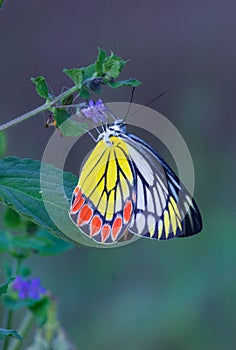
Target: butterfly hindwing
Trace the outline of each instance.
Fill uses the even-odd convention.
[[[70,216],[73,221],[84,233],[98,242],[107,243],[112,243],[119,240],[125,233],[132,217],[134,208],[133,183],[134,179],[131,164],[125,153],[126,146],[125,142],[116,137],[112,137],[112,145],[107,145],[104,140],[99,141],[97,145],[85,163],[81,172],[78,185],[75,189],[72,198]]]
[[[172,170],[153,148],[135,135],[126,134],[123,123],[118,122],[107,128],[84,164],[80,175],[78,184],[73,193],[69,215],[74,223],[84,233],[96,241],[107,244],[126,239],[128,233],[146,237],[161,240],[165,240],[176,237],[191,236],[201,231],[202,227],[201,216],[195,201]]]

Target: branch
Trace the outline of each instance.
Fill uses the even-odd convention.
[[[79,89],[75,86],[74,86],[63,93],[57,96],[49,102],[47,102],[44,104],[31,111],[16,118],[12,120],[1,125],[0,126],[0,131],[6,130],[7,129],[12,126],[16,125],[26,120],[31,118],[36,115],[44,111],[48,110],[54,106],[57,102],[62,100],[64,98],[77,91]]]

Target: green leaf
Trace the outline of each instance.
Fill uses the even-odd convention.
[[[96,71],[95,64],[91,64],[91,65],[82,68],[83,72],[83,81],[90,78],[94,77]]]
[[[113,88],[117,88],[125,86],[136,87],[140,86],[142,84],[139,80],[130,78],[130,79],[118,81],[108,81],[106,82],[108,86],[109,86]]]
[[[31,306],[29,306],[29,308],[32,312],[39,326],[43,326],[43,324],[47,321],[48,313],[48,309],[50,305],[51,301],[49,297],[43,297],[42,299],[36,302]]]
[[[72,94],[68,95],[69,96],[63,98],[61,102],[62,103],[62,107],[63,106],[71,105],[73,102],[73,97],[74,99],[73,94]]]
[[[11,295],[6,295],[3,299],[4,306],[10,310],[17,310],[24,307],[31,307],[35,305],[38,301],[33,299],[27,299],[21,300],[16,297],[10,296]]]
[[[106,58],[106,53],[103,49],[99,48],[99,50],[97,60],[95,63],[96,71],[98,76],[102,75],[103,73],[103,64]]]
[[[48,99],[51,97],[49,93],[48,86],[44,77],[43,76],[39,76],[35,78],[32,77],[31,80],[36,86],[36,90],[39,96],[43,98]]]
[[[20,236],[16,236],[16,235],[12,237],[11,242],[11,250],[16,251],[20,249],[20,250],[24,250],[33,251],[37,252],[44,248],[45,245],[50,245],[50,240],[46,239],[46,238],[28,235]]]
[[[70,115],[65,109],[61,109],[55,108],[54,117],[54,118],[59,129],[64,136],[73,137],[78,136],[84,133],[85,133],[86,128],[86,124],[81,124]]]
[[[7,137],[5,132],[0,132],[0,158],[4,156],[6,152],[7,146]]]
[[[20,216],[16,211],[11,208],[7,208],[3,218],[4,223],[7,228],[12,229],[20,229],[18,228],[22,227],[22,221]]]
[[[84,99],[88,99],[90,96],[89,92],[87,90],[83,85],[82,88],[80,90],[79,96]]]
[[[85,133],[86,128],[86,124],[81,124],[72,118],[69,119],[59,127],[60,130],[63,135],[69,137],[75,137]]]
[[[11,207],[19,213],[46,230],[52,233],[61,239],[78,244],[86,244],[92,246],[101,246],[84,235],[71,221],[68,214],[72,193],[78,181],[77,177],[71,173],[65,172],[54,166],[31,159],[20,159],[16,157],[0,158],[0,201]]]
[[[125,61],[119,57],[114,55],[113,53],[108,57],[107,57],[103,65],[103,73],[107,74],[106,75],[106,77],[116,79],[120,74],[124,66],[127,61]]]
[[[80,89],[82,85],[83,77],[83,69],[81,68],[73,68],[71,69],[63,69],[63,72],[74,82],[75,86],[76,86]]]
[[[0,8],[3,6],[4,0],[0,0]]]
[[[8,282],[3,285],[0,285],[0,296],[3,294],[7,293],[9,284],[16,278],[12,277],[8,280]]]
[[[10,254],[14,256],[18,254],[23,251],[33,252],[42,255],[54,255],[65,252],[73,247],[71,244],[63,240],[61,240],[55,237],[46,230],[39,230],[34,236],[30,235],[19,236],[13,235],[15,236],[10,236],[7,249],[6,249]],[[26,273],[21,272],[22,277]]]
[[[54,118],[56,122],[56,126],[58,127],[62,124],[68,119],[69,119],[71,115],[65,110],[67,109],[61,108],[55,108],[53,109],[54,117]]]
[[[38,251],[38,254],[47,256],[48,255],[55,255],[63,253],[73,248],[73,246],[69,243],[64,240],[59,239],[54,236],[47,231],[42,229],[37,232],[37,237],[40,237],[47,240],[48,244],[46,244],[42,245]]]
[[[18,340],[21,341],[22,341],[22,337],[16,332],[18,331],[13,330],[9,330],[0,328],[0,340],[2,340],[9,336],[13,337]]]

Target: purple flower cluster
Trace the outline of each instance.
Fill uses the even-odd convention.
[[[25,279],[21,276],[17,276],[14,281],[12,286],[14,290],[18,292],[18,295],[20,299],[24,299],[29,298],[36,300],[40,300],[40,295],[46,293],[46,289],[45,288],[41,286],[41,283],[40,278]]]
[[[104,113],[107,109],[101,99],[100,99],[96,102],[95,102],[92,100],[89,101],[88,107],[82,109],[82,113],[84,114],[86,118],[90,119],[96,123],[101,122],[105,122],[107,118],[105,114]]]

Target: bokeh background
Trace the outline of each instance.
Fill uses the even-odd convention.
[[[109,249],[77,248],[61,256],[44,258],[34,257],[29,262],[36,275],[40,276],[44,286],[52,291],[58,299],[60,319],[70,340],[81,350],[137,349],[162,350],[236,349],[235,325],[236,321],[236,282],[235,175],[235,105],[236,82],[235,71],[236,53],[235,36],[236,24],[235,19],[236,3],[232,0],[221,1],[165,0],[127,1],[104,0],[96,1],[59,0],[55,1],[39,0],[6,0],[0,12],[0,123],[5,122],[40,105],[42,101],[36,94],[30,76],[44,75],[55,93],[59,93],[63,86],[71,87],[69,79],[61,72],[62,68],[86,66],[95,60],[98,46],[131,60],[127,65],[123,77],[136,77],[144,83],[136,90],[134,102],[145,105],[163,90],[168,93],[151,106],[167,117],[178,128],[188,145],[194,162],[196,179],[195,196],[203,216],[204,228],[201,234],[192,238],[162,242],[140,239],[135,243],[119,249]],[[8,130],[8,154],[40,160],[47,142],[54,130],[44,128],[44,115],[39,115],[26,122]],[[124,88],[120,90],[104,90],[103,100],[109,102],[130,100],[130,89]],[[75,173],[83,154],[83,144],[73,155],[66,169]]]

